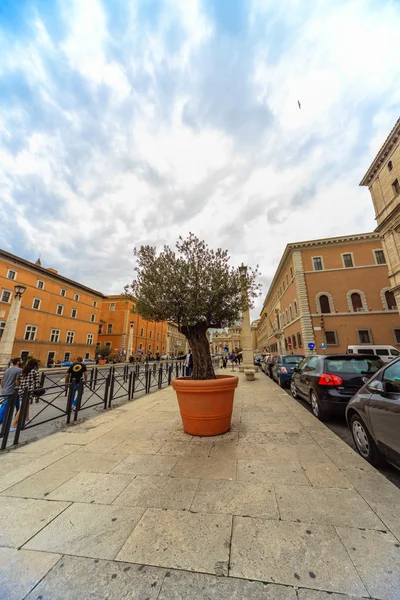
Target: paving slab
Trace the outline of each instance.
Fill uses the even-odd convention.
[[[230,567],[229,574],[234,577],[266,581],[289,585],[306,586],[310,588],[355,595],[367,595],[366,590],[334,528],[330,526],[314,525],[240,517],[234,517]]]
[[[309,487],[297,487],[285,485],[275,485],[276,496],[280,514],[282,520],[291,521],[299,520],[308,523],[319,523],[325,525],[334,525],[352,527],[360,527],[374,529],[385,529],[384,525],[361,497],[356,490],[346,489],[323,488]]]
[[[128,454],[153,455],[157,453],[162,447],[165,443],[163,439],[154,439],[149,436],[147,439],[140,438],[136,439],[132,438],[131,437],[120,443],[118,446],[114,447],[113,452],[128,455]]]
[[[163,569],[145,566],[122,563],[111,561],[70,556],[64,556],[31,593],[27,596],[26,600],[95,600],[99,599],[116,600],[157,600],[166,571]]]
[[[118,555],[117,560],[184,570],[211,573],[219,576],[228,574],[229,549],[231,534],[232,517],[224,514],[203,514],[184,511],[153,509],[148,509]]]
[[[132,480],[133,475],[121,474],[115,474],[93,473],[89,472],[85,473],[80,472],[49,494],[48,498],[52,500],[60,500],[76,502],[111,504],[115,499],[128,485]]]
[[[168,476],[176,464],[179,457],[172,456],[150,455],[129,455],[113,469],[112,473],[125,473],[137,475],[153,475]]]
[[[365,598],[345,595],[328,592],[324,592],[315,590],[303,589],[298,589],[298,600],[365,600]]]
[[[179,459],[171,473],[171,477],[184,477],[208,479],[236,479],[236,459],[230,459],[220,460],[213,458],[191,457],[185,457]]]
[[[31,499],[1,496],[0,499],[0,546],[19,548],[21,546],[69,506],[68,502],[53,502],[45,500]]]
[[[74,503],[56,519],[29,541],[25,548],[29,549],[96,558],[114,559],[116,555],[142,516],[145,509],[133,507],[114,506]],[[60,502],[54,502],[50,504],[60,505]]]
[[[181,478],[176,478],[161,476],[137,476],[133,480],[112,503],[116,505],[134,506],[188,510],[191,506],[196,491],[199,483],[199,479]]]
[[[208,457],[212,448],[214,446],[213,442],[205,443],[196,442],[188,440],[183,441],[175,440],[173,441],[168,441],[162,446],[158,452],[159,455],[182,456],[191,456]]]
[[[390,534],[377,531],[352,529],[337,527],[337,531],[368,591],[371,596],[383,600],[398,600],[400,596],[400,545],[395,537]]]
[[[81,472],[87,472],[108,473],[121,462],[122,462],[127,455],[106,453],[100,454],[87,452],[79,450],[68,456],[52,464],[54,469],[61,470]]]
[[[302,466],[313,487],[319,487],[351,489],[353,488],[352,484],[336,466],[331,462],[318,463],[301,461]]]
[[[279,515],[273,486],[264,483],[256,482],[251,482],[219,480],[201,480],[190,509],[195,512],[212,513],[220,513],[278,519]]]
[[[50,467],[42,470],[28,477],[17,484],[0,493],[1,495],[12,496],[27,498],[33,498],[42,499],[48,497],[51,492],[64,483],[73,477],[77,473],[70,471],[58,471],[54,470]]]
[[[297,600],[296,592],[294,588],[259,582],[251,582],[239,579],[220,577],[204,574],[179,571],[167,571],[158,600]]]
[[[258,460],[246,460],[239,459],[237,462],[237,472],[238,480],[247,481],[262,481],[268,483],[278,483],[291,485],[310,486],[310,482],[305,473],[301,465],[298,461],[280,461]]]
[[[18,550],[13,548],[0,548],[0,597],[6,600],[22,600],[30,591],[48,572],[57,562],[61,557],[60,555],[47,553],[22,550]]]

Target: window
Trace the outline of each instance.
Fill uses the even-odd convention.
[[[385,293],[385,297],[388,309],[391,310],[397,309],[397,306],[394,294],[392,291],[388,290]]]
[[[75,301],[79,302],[80,298],[79,294],[74,294],[74,301]]]
[[[373,343],[371,333],[369,329],[362,329],[364,330],[359,330],[357,331],[360,345],[361,344],[369,344]]]
[[[75,308],[73,308],[71,312],[71,316],[72,318],[76,318],[77,316],[77,309]]]
[[[58,315],[62,315],[63,313],[64,306],[60,304],[58,306],[57,304],[56,314]]]
[[[159,340],[159,333],[157,333],[157,340]]]
[[[319,358],[317,357],[313,357],[311,358],[310,358],[304,370],[305,371],[313,371],[317,367],[319,360]]]
[[[152,336],[152,330],[150,330],[149,333],[149,337],[151,340]]]
[[[65,352],[64,355],[64,361],[69,361],[70,359],[70,357],[71,353],[69,352]]]
[[[290,267],[290,277],[292,280],[293,276],[293,269],[294,268]]]
[[[74,339],[75,333],[74,331],[68,330],[66,336],[66,342],[67,344],[71,344],[74,343]]]
[[[383,381],[385,385],[386,392],[390,394],[400,394],[400,363],[396,361],[396,363],[388,367],[384,372],[383,377]]]
[[[386,261],[383,250],[376,250],[374,251],[376,264],[386,264]]]
[[[396,345],[400,345],[400,329],[394,329],[393,331]],[[1,327],[2,323],[0,323],[0,338],[1,336]]]
[[[288,322],[288,312],[286,309],[285,314],[285,324],[289,323]]]
[[[301,348],[302,348],[302,341],[301,334],[299,333],[297,333],[297,339],[298,347]]]
[[[6,323],[5,321],[0,321],[0,340],[3,334]]]
[[[353,310],[353,311],[360,312],[358,311],[363,311],[363,306],[361,297],[359,293],[355,292],[351,294],[351,303]]]
[[[151,352],[152,347],[151,343],[150,345],[149,343],[148,350],[150,350]]]
[[[36,339],[37,327],[36,325],[27,325],[25,330],[24,339],[24,340],[29,341],[33,341]]]
[[[140,331],[140,336],[143,336],[144,330],[142,327]]]
[[[16,271],[9,269],[8,268],[7,277],[8,279],[15,280],[17,275]]]
[[[90,354],[91,353],[87,352],[85,354],[85,359],[90,359]]]
[[[90,320],[91,322],[95,322],[96,316],[95,314],[91,314]]]
[[[292,306],[289,306],[290,320],[291,322],[293,319],[293,315]]]
[[[156,352],[160,351],[159,350],[159,346],[157,344],[156,348]]]
[[[40,289],[44,289],[45,285],[45,283],[41,280],[37,280],[37,288]]]
[[[62,288],[60,290],[60,295],[63,297],[67,296],[66,295],[66,289]]]
[[[59,342],[60,334],[60,329],[52,329],[51,331],[50,342],[54,343],[58,343]]]
[[[297,348],[297,344],[295,335],[293,335],[292,338],[292,345],[295,350]]]
[[[92,305],[94,306],[92,307],[97,307],[97,301],[93,300]]]
[[[142,350],[143,349],[143,345],[141,342],[139,345],[139,349]]]
[[[354,266],[353,262],[353,258],[351,253],[347,253],[342,255],[343,264],[345,268],[350,268]]]
[[[393,165],[392,161],[389,161],[387,167],[388,165],[388,170],[391,171],[392,171],[393,167]]]
[[[326,345],[329,346],[334,346],[338,345],[336,330],[325,330],[325,335]]]
[[[114,311],[115,309],[115,303],[111,303],[110,306],[110,311]]]
[[[86,343],[87,345],[91,345],[93,344],[93,340],[94,338],[93,333],[88,333],[87,335],[87,339]]]
[[[106,341],[105,346],[110,348],[111,346],[111,342],[107,342]]]
[[[331,313],[331,311],[329,299],[327,295],[324,294],[319,297],[320,311],[323,314],[327,314]]]
[[[397,178],[393,181],[392,186],[392,188],[394,192],[395,196],[396,195],[400,194],[400,185],[398,180]]]
[[[322,257],[315,257],[311,260],[313,260],[313,265],[314,271],[319,271],[323,270],[323,268]]]
[[[11,302],[12,292],[7,290],[2,290],[1,302],[2,301],[8,303],[10,303]]]
[[[283,279],[282,283],[283,291],[285,291],[285,282]]]
[[[286,275],[286,282],[287,286],[289,282],[289,278],[287,273]]]
[[[98,333],[100,336],[103,332],[103,323],[100,323],[98,329]]]
[[[298,315],[298,308],[297,303],[298,302],[294,301],[294,309],[295,317],[299,316]]]
[[[41,301],[42,300],[38,298],[34,298],[32,306],[33,309],[38,310],[40,309]]]
[[[112,334],[113,325],[112,324],[108,324],[107,327],[107,334]]]

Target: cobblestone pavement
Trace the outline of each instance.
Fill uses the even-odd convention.
[[[305,409],[260,373],[254,383],[241,379],[236,394],[231,432],[212,438],[197,438],[183,433],[173,389],[169,388],[151,394],[71,428],[0,456],[0,598],[10,600],[84,600],[89,599],[207,600],[359,600],[364,597],[385,600],[398,600],[400,587],[400,491]]]

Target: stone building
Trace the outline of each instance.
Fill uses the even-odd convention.
[[[185,336],[180,332],[177,324],[169,321],[167,328],[167,338],[166,353],[168,358],[172,358],[183,354],[187,354],[189,349],[189,345],[187,340]]]
[[[308,343],[314,343],[317,350],[326,345],[335,353],[346,352],[348,345],[376,344],[400,346],[400,323],[395,300],[390,284],[380,237],[378,233],[363,234],[292,243],[287,245],[265,299],[258,327],[258,350],[276,353],[292,352],[308,354]]]
[[[396,298],[397,306],[400,312],[400,118],[390,133],[361,182],[360,186],[368,186],[373,202],[378,226],[376,230],[380,234],[389,272],[390,287]]]
[[[259,351],[258,344],[258,328],[260,320],[261,319],[256,319],[258,320],[254,320],[251,324],[252,345],[252,347],[253,351]]]
[[[214,333],[212,337],[211,347],[213,354],[221,354],[227,347],[229,353],[233,353],[238,350],[241,346],[241,330],[242,328],[240,324],[236,324],[236,325]]]

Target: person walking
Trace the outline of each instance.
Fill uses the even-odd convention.
[[[30,422],[29,414],[30,404],[33,398],[33,394],[32,393],[34,389],[39,387],[39,364],[37,360],[32,358],[26,364],[22,370],[18,391],[20,400],[22,400],[25,390],[28,389],[29,393],[25,419],[25,424]],[[10,431],[15,431],[20,415],[21,408],[19,408],[15,417]]]
[[[72,394],[72,406],[75,407],[77,401],[76,397],[82,377],[84,378],[84,382],[87,383],[87,368],[83,361],[82,357],[78,356],[76,360],[73,364],[68,370],[65,379],[65,383],[68,384],[70,380],[75,380],[74,386]]]
[[[4,372],[1,384],[1,396],[3,396],[3,401],[0,407],[0,424],[2,424],[5,416],[8,404],[19,384],[20,378],[22,371],[21,366],[22,362],[20,357],[11,359],[11,366]],[[19,412],[19,396],[17,396],[16,405],[16,411]]]
[[[186,372],[186,376],[188,377],[192,375],[193,363],[193,358],[192,353],[190,348],[189,350],[185,360]]]

